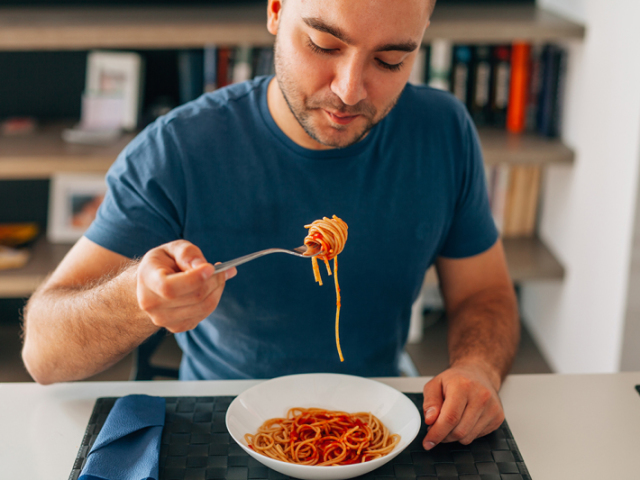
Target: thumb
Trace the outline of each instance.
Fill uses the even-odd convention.
[[[423,393],[424,397],[423,408],[425,419],[425,423],[428,425],[433,425],[439,416],[444,399],[442,388],[443,388],[440,377],[435,377],[424,386]]]

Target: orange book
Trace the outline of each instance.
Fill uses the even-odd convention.
[[[526,109],[528,102],[529,70],[530,66],[530,45],[526,43],[518,43],[512,44],[511,55],[511,74],[509,98],[506,125],[508,131],[515,133],[519,133],[524,130],[526,122]]]

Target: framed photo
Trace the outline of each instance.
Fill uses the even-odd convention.
[[[51,243],[73,243],[81,237],[95,218],[98,209],[105,195],[107,188],[104,175],[98,174],[57,174],[52,177],[50,191],[47,237]]]
[[[131,52],[93,51],[88,54],[85,92],[83,96],[82,127],[88,129],[121,128],[125,130],[133,130],[137,127],[141,101],[141,95],[143,79],[143,64],[141,55]]]

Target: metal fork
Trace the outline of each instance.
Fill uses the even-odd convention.
[[[300,257],[310,258],[314,257],[320,253],[320,251],[310,255],[303,255],[308,250],[307,246],[301,246],[293,249],[273,248],[267,249],[253,253],[215,265],[215,273],[219,273],[235,266],[237,266],[253,260],[262,256],[274,253],[285,253]]]

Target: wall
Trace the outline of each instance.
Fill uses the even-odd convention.
[[[620,370],[625,371],[640,371],[640,191],[636,198],[633,240],[627,300],[621,357]]]
[[[640,1],[630,0],[539,0],[538,5],[565,15],[586,25],[586,40],[569,44],[570,60],[568,68],[563,135],[565,141],[577,151],[576,163],[570,167],[552,167],[547,172],[542,200],[540,235],[565,266],[567,275],[562,283],[537,283],[524,286],[522,294],[522,306],[527,325],[554,369],[560,373],[611,372],[619,370],[622,347],[640,155],[640,38],[637,20],[640,16]]]

